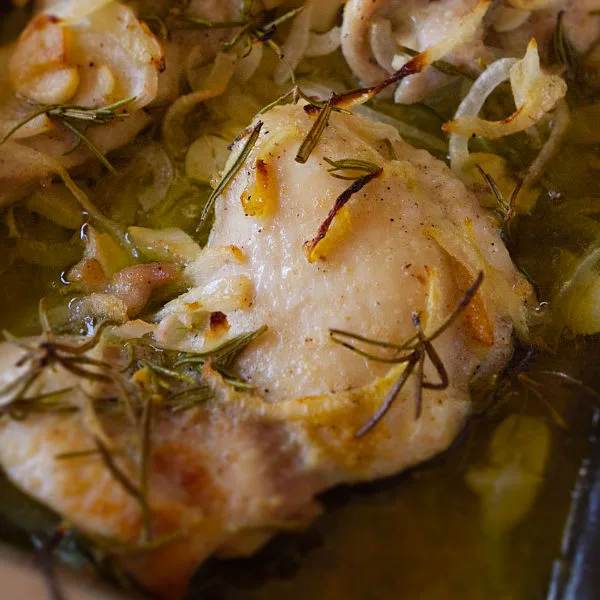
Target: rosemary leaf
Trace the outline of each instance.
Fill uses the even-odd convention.
[[[344,180],[353,180],[360,179],[361,175],[340,175],[338,171],[356,171],[360,172],[373,173],[381,169],[379,165],[368,161],[357,159],[343,159],[335,161],[324,156],[324,160],[332,167],[327,170],[333,177]]]
[[[82,132],[70,123],[68,119],[62,119],[61,123],[75,135],[81,142],[85,144],[88,148],[111,173],[116,174],[116,170],[104,155],[100,149]]]
[[[324,107],[320,111],[316,119],[301,145],[295,158],[296,162],[303,164],[307,162],[312,152],[317,145],[324,131],[328,124],[332,109],[332,100],[333,96],[331,96]]]
[[[86,458],[92,456],[99,456],[99,452],[97,448],[92,448],[90,449],[60,453],[55,455],[54,458],[56,460],[67,460],[81,458]]]
[[[420,354],[411,356],[411,357],[402,374],[395,383],[386,397],[382,405],[365,425],[355,433],[355,438],[360,438],[373,429],[383,418],[387,413],[402,390],[415,368],[420,357]]]
[[[143,508],[144,528],[144,542],[149,543],[152,539],[152,525],[147,501],[148,493],[148,482],[149,466],[151,451],[151,437],[153,414],[153,403],[150,397],[146,397],[144,403],[140,427],[139,456],[140,456],[139,473],[139,487],[140,497],[144,499],[145,510]]]
[[[390,390],[381,406],[363,427],[355,434],[355,438],[360,438],[373,429],[385,416],[413,373],[416,375],[415,409],[415,420],[421,416],[423,389],[442,390],[447,388],[450,382],[444,363],[434,347],[432,342],[451,326],[470,303],[483,282],[483,273],[479,272],[473,283],[467,290],[455,308],[433,333],[426,335],[421,328],[419,314],[413,314],[413,321],[417,333],[400,344],[376,340],[337,329],[329,329],[330,337],[332,341],[366,358],[383,363],[406,364],[405,368]],[[362,350],[348,340],[383,349],[390,352],[387,356],[376,355]],[[429,359],[439,378],[438,382],[432,382],[425,379],[424,370],[426,359]]]
[[[238,27],[246,27],[251,24],[249,21],[245,20],[240,21],[216,22],[201,18],[193,15],[182,14],[180,15],[176,15],[176,19],[182,23],[183,28],[188,29],[232,29]]]
[[[13,127],[0,142],[1,144],[8,140],[18,130],[41,114],[46,114],[49,118],[57,120],[77,137],[78,142],[75,147],[70,149],[69,153],[75,150],[82,141],[86,145],[109,171],[115,172],[113,167],[102,153],[91,141],[87,136],[76,127],[73,122],[82,122],[88,125],[105,125],[111,123],[114,119],[126,117],[127,113],[117,114],[117,110],[134,101],[136,97],[130,97],[103,107],[86,107],[74,105],[54,104],[40,106]]]
[[[300,6],[290,10],[271,21],[262,26],[261,29],[263,31],[268,31],[274,29],[285,22],[291,19],[297,15],[304,10],[304,6]]]
[[[258,329],[253,331],[238,335],[215,348],[207,352],[191,354],[181,359],[175,363],[175,367],[186,365],[195,364],[203,365],[210,359],[216,367],[227,369],[232,365],[239,354],[253,341],[261,335],[268,329],[266,325]]]
[[[227,187],[244,163],[257,141],[260,134],[263,123],[259,120],[254,127],[242,150],[229,170],[227,171],[211,194],[205,205],[201,215],[199,223],[196,229],[197,233],[201,232],[204,227],[213,208],[216,200]]]
[[[14,133],[31,121],[42,114],[46,114],[48,109],[45,107],[40,107],[28,115],[11,128],[8,133],[4,136],[0,142],[0,145],[4,143],[10,138],[14,135]],[[56,104],[52,106],[57,106]]]
[[[181,382],[190,384],[194,385],[198,382],[194,378],[185,374],[156,364],[146,360],[142,364],[157,374],[174,379]]]

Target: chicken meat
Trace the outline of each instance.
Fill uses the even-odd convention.
[[[67,389],[60,401],[74,408],[72,412],[32,411],[21,419],[0,419],[0,463],[15,484],[90,535],[138,548],[138,552],[123,554],[122,563],[148,587],[170,598],[181,594],[195,567],[211,555],[233,556],[251,553],[288,523],[307,524],[320,513],[316,495],[337,484],[364,481],[395,474],[443,451],[455,439],[474,407],[468,391],[474,380],[500,371],[511,355],[513,330],[524,334],[531,288],[513,265],[496,226],[459,179],[442,162],[404,142],[392,128],[355,115],[335,112],[304,165],[294,158],[317,117],[301,104],[274,107],[260,117],[235,145],[227,168],[232,168],[244,148],[249,154],[215,205],[215,222],[207,248],[199,251],[194,261],[213,262],[218,249],[226,247],[234,258],[227,263],[250,282],[244,302],[222,308],[227,340],[265,325],[269,329],[244,350],[234,366],[253,389],[234,388],[207,362],[202,372],[210,397],[186,410],[173,411],[157,402],[147,463],[146,501],[154,539],[165,541],[143,547],[144,515],[137,500],[96,452],[84,452],[105,436],[122,471],[135,474],[141,463],[120,449],[132,440],[131,424],[107,407],[100,411],[101,429],[89,409],[90,396],[99,397],[105,382],[84,382],[60,365],[44,370],[25,396]],[[447,376],[447,384],[423,391],[420,415],[416,414],[418,380],[411,376],[381,421],[357,437],[409,368],[406,362],[381,364],[336,343],[329,332],[334,329],[398,345],[419,331],[430,336],[447,320],[475,280],[484,279],[468,306],[431,342]],[[128,360],[125,348],[111,340],[128,326],[145,327],[151,336],[156,323],[135,321],[112,330],[88,356],[121,370]],[[178,320],[176,329],[209,343],[211,331],[186,313],[206,310],[199,301],[173,302],[161,319]],[[13,344],[0,345],[2,382],[7,386],[24,371],[23,353],[47,352],[48,344],[29,340],[26,350]],[[337,200],[365,174],[342,167],[348,159],[363,161],[372,175],[335,215],[325,236],[311,245]],[[436,382],[440,371],[427,359],[424,372],[425,382]],[[336,164],[355,182],[331,176]],[[185,335],[173,347],[186,351]],[[184,281],[193,267],[193,260],[181,273]],[[56,458],[80,451],[84,454],[62,460]],[[252,130],[256,143],[247,145]]]

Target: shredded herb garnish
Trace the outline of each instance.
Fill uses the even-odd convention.
[[[413,314],[413,321],[417,332],[400,345],[371,339],[337,329],[330,329],[330,336],[333,341],[358,354],[376,362],[391,364],[406,364],[405,369],[390,390],[382,405],[368,422],[354,435],[359,439],[373,429],[385,416],[411,376],[416,371],[417,384],[415,399],[415,419],[420,418],[422,407],[422,395],[424,389],[443,390],[449,386],[449,378],[443,362],[432,343],[453,324],[470,303],[481,285],[484,275],[481,271],[452,312],[432,334],[427,335],[421,330],[419,314]],[[430,382],[424,379],[424,365],[428,357],[439,377],[439,382]],[[356,342],[388,351],[390,355],[384,356],[364,351],[356,346]]]
[[[263,123],[259,120],[253,128],[249,137],[237,158],[229,169],[224,175],[216,187],[211,194],[205,205],[201,215],[199,223],[196,229],[198,233],[202,231],[206,224],[217,199],[226,188],[230,182],[242,166],[256,143],[260,134]]]
[[[0,144],[6,142],[15,132],[40,115],[45,114],[51,119],[55,119],[75,135],[78,140],[78,144],[67,153],[72,152],[81,143],[85,144],[108,170],[115,173],[115,169],[95,144],[75,124],[80,123],[86,128],[90,126],[107,125],[117,118],[125,118],[129,113],[116,113],[119,109],[135,100],[134,96],[103,107],[87,107],[61,104],[41,105],[12,128],[0,142]]]
[[[309,262],[314,262],[315,258],[314,254],[318,245],[326,236],[334,219],[339,212],[351,198],[355,194],[359,192],[363,187],[382,173],[383,169],[375,165],[376,169],[370,171],[366,174],[355,179],[351,185],[338,196],[333,206],[328,215],[319,228],[315,237],[305,242],[303,248]]]

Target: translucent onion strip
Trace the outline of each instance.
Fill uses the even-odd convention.
[[[546,115],[566,95],[567,83],[558,75],[544,73],[540,66],[540,60],[536,42],[533,38],[528,46],[525,56],[511,67],[509,77],[516,107],[516,111],[506,118],[498,121],[491,121],[471,115],[464,116],[444,125],[443,129],[448,132],[457,133],[465,137],[476,135],[489,139],[495,139],[526,130]]]
[[[324,56],[332,53],[340,47],[341,41],[341,28],[336,26],[327,32],[323,33],[316,33],[310,32],[308,44],[304,56],[307,57],[313,57]]]
[[[510,58],[504,58],[496,61],[487,67],[474,83],[468,93],[459,105],[454,117],[455,121],[466,116],[477,116],[483,107],[485,102],[498,85],[509,79],[511,69],[516,63],[518,59]],[[456,172],[460,173],[467,163],[469,154],[468,145],[468,138],[452,132],[449,139],[449,153],[452,167]]]
[[[312,0],[307,0],[302,11],[293,19],[290,32],[282,48],[283,57],[286,58],[276,67],[274,78],[275,83],[282,84],[286,82],[291,76],[290,69],[295,70],[306,51],[309,43],[309,37],[312,12]]]

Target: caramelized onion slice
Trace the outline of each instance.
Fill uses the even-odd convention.
[[[524,58],[513,65],[510,70],[510,82],[517,109],[512,115],[500,121],[489,121],[474,115],[466,115],[444,125],[443,130],[469,138],[475,135],[490,139],[495,139],[522,131],[532,126],[554,108],[565,95],[568,87],[565,82],[559,75],[547,74],[542,71],[536,42],[532,38]],[[478,104],[473,96],[477,91],[475,84],[467,98],[474,99],[474,104]]]

